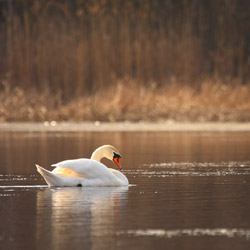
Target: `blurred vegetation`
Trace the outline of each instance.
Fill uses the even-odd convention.
[[[98,90],[94,93],[84,97],[74,98],[66,103],[62,103],[62,99],[60,95],[52,95],[49,93],[41,95],[37,90],[29,91],[25,91],[17,87],[12,90],[7,87],[0,95],[0,121],[70,121],[157,121],[166,120],[183,122],[190,121],[202,122],[211,121],[218,122],[234,121],[243,122],[250,121],[250,89],[248,85],[240,85],[224,84],[220,82],[215,82],[205,81],[201,84],[199,92],[190,85],[182,86],[181,89],[179,84],[169,84],[158,88],[154,88],[137,84],[137,82],[131,80],[125,81],[123,80],[112,86]]]
[[[45,97],[55,98],[60,104],[66,104],[79,97],[87,97],[103,89],[116,88],[119,81],[124,83],[131,82],[136,86],[135,91],[139,86],[150,89],[161,89],[174,84],[180,87],[187,86],[201,92],[202,83],[207,80],[225,84],[248,85],[250,81],[250,8],[249,0],[203,0],[70,0],[0,0],[0,88],[5,94],[9,91],[17,88],[22,91],[34,91]]]

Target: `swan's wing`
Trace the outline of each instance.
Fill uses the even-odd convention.
[[[110,168],[109,169],[119,180],[122,184],[123,185],[128,186],[126,185],[130,185],[129,184],[127,177],[120,171]]]
[[[65,174],[73,171],[76,175],[81,176],[84,178],[90,179],[92,178],[96,178],[100,176],[106,176],[112,174],[108,168],[103,164],[97,161],[89,159],[83,158],[79,159],[69,160],[67,160],[53,164],[52,167],[57,167],[51,172],[56,173],[58,173]]]
[[[84,176],[69,169],[67,168],[57,167],[51,172],[53,173],[60,176],[71,177],[75,177],[84,178]]]
[[[45,169],[38,165],[37,166],[36,164],[37,170],[42,176],[46,182],[49,186],[76,186],[79,184],[81,184],[82,178],[81,178],[74,176],[65,177],[64,175],[59,175],[55,173],[49,171]]]

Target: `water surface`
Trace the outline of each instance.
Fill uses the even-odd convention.
[[[3,249],[188,249],[250,249],[250,132],[245,132],[110,132],[106,133],[98,132],[79,133],[55,132],[0,132],[0,243]],[[122,154],[123,171],[132,185],[128,187],[86,188],[48,188],[34,167],[36,163],[47,168],[52,164],[61,160],[82,157],[89,157],[94,149],[103,144],[112,144],[118,148]],[[112,162],[104,161],[109,167],[115,167]]]

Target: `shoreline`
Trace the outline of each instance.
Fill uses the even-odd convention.
[[[0,123],[0,132],[113,132],[111,131],[118,132],[231,132],[246,132],[250,131],[250,122],[245,123],[231,122],[204,122],[200,123],[196,122],[192,123],[181,123],[169,121],[159,122],[98,122],[100,121],[92,122],[60,122],[53,121],[49,122],[4,122]]]

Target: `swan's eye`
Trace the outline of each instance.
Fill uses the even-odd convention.
[[[115,158],[119,158],[117,159],[121,158],[121,155],[117,154],[118,153],[113,152],[113,161]]]

